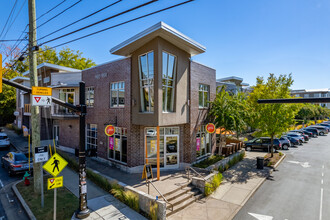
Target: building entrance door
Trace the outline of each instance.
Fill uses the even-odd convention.
[[[165,152],[164,156],[165,166],[167,168],[178,168],[179,166],[179,136],[177,135],[165,135]]]

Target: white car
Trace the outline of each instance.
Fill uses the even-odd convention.
[[[6,148],[10,146],[10,142],[8,137],[6,133],[2,132],[0,132],[0,148]]]

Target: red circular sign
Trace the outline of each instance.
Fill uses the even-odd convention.
[[[108,136],[112,136],[115,132],[115,127],[111,125],[107,125],[109,126],[106,126],[105,130],[105,134]]]
[[[215,125],[212,123],[208,123],[206,126],[206,131],[209,133],[214,133],[216,129],[215,130]]]

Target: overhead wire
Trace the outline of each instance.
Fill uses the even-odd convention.
[[[92,16],[112,6],[117,4],[123,0],[119,0],[106,6],[94,12],[93,13],[86,16],[71,23],[50,33],[38,39],[39,40],[41,40],[62,30],[75,24]]]
[[[58,4],[43,14],[41,15],[37,18],[35,19],[37,20],[44,16],[45,15],[49,13],[53,10],[55,9],[66,1],[67,0],[64,0]]]
[[[46,21],[38,26],[36,27],[38,28],[42,27],[44,25],[54,19],[68,10],[75,6],[81,2],[83,1],[81,0],[79,0],[73,4],[62,11]]]
[[[126,10],[117,14],[111,16],[101,20],[93,23],[84,27],[78,29],[68,33],[55,38],[44,42],[39,45],[47,44],[48,43],[62,38],[73,34],[91,27],[104,22],[106,21],[114,18],[132,11],[158,1],[159,0],[152,0],[145,3],[134,7]]]
[[[11,10],[9,15],[3,28],[0,34],[0,38],[1,37],[8,23],[8,22],[12,15],[15,7],[16,7],[17,1],[18,0],[15,0],[15,2]]]
[[[60,46],[77,41],[93,35],[100,33],[113,28],[118,27],[125,24],[141,19],[158,13],[174,8],[191,2],[195,0],[188,0],[183,2],[164,8],[150,13],[134,18],[129,20],[103,29],[94,32],[83,36],[66,42],[62,43],[52,47],[45,49],[48,50],[53,49]]]

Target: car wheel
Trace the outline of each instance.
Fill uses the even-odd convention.
[[[299,144],[300,145],[304,144],[303,143],[300,139]]]
[[[324,134],[324,132],[320,132],[320,135],[323,136]]]
[[[253,149],[249,146],[247,146],[246,149],[246,151],[251,151]]]
[[[289,146],[286,144],[282,146],[283,151],[284,150],[288,150]]]

